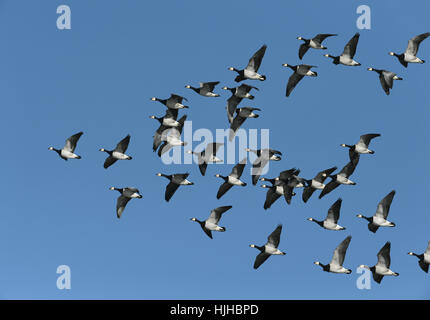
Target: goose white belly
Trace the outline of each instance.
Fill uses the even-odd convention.
[[[375,268],[375,272],[380,275],[389,276],[395,275],[395,272],[392,271],[388,268],[384,266],[376,265]]]
[[[424,259],[423,257],[424,262],[427,262],[425,263],[430,264],[430,254],[428,254],[424,253]]]
[[[185,107],[183,104],[177,102],[173,104],[171,104],[170,103],[168,107],[174,109],[181,109]]]
[[[189,181],[190,180],[185,179],[178,184],[183,185],[190,185],[193,183]]]
[[[112,154],[113,157],[120,160],[124,160],[129,159],[129,156],[123,153],[121,153],[116,151],[115,150]]]
[[[344,65],[351,66],[359,65],[360,64],[349,57],[342,55],[341,55],[339,59],[339,62]]]
[[[218,97],[218,94],[216,94],[212,92],[204,92],[200,94],[207,97]]]
[[[296,187],[294,188],[303,188],[304,186],[305,185],[301,182],[300,182],[294,186]]]
[[[320,45],[316,43],[311,39],[309,43],[309,46],[312,48],[317,49],[321,49],[321,45]]]
[[[222,228],[215,224],[207,221],[205,223],[205,228],[207,228],[209,230],[214,231],[218,231],[222,230]]]
[[[175,137],[169,136],[168,136],[166,141],[171,145],[174,146],[181,146],[183,144],[181,140]]]
[[[282,253],[279,249],[271,246],[265,245],[265,252],[272,255],[281,255]]]
[[[354,182],[353,182],[347,178],[343,176],[337,175],[336,178],[336,182],[340,183],[338,184],[343,184],[347,185],[354,184]]]
[[[163,125],[171,127],[178,127],[180,125],[178,121],[177,121],[172,118],[164,118],[163,121]]]
[[[239,186],[243,185],[243,182],[236,178],[235,177],[229,176],[228,178],[228,182],[233,185],[237,185]]]
[[[253,79],[258,79],[259,77],[259,75],[255,72],[251,70],[245,69],[244,71],[244,75],[246,78]]]
[[[344,267],[342,266],[337,265],[339,264],[330,263],[330,267],[329,271],[333,273],[350,273],[350,271]]]
[[[362,154],[367,154],[372,152],[367,148],[367,147],[359,145],[355,145],[355,152]]]
[[[404,56],[404,60],[409,63],[423,63],[423,61],[419,58],[413,55],[409,54],[405,54]]]
[[[132,194],[131,193],[130,198],[139,198],[140,197],[139,193],[136,192]]]
[[[77,157],[80,157],[75,154],[67,150],[62,149],[61,152],[61,156],[65,158],[72,159],[79,158]]]
[[[311,185],[312,188],[321,190],[324,189],[325,185],[325,184],[322,183],[315,180],[312,180]]]
[[[384,227],[392,226],[392,223],[389,221],[379,216],[374,216],[373,219],[373,223],[379,226]]]
[[[282,195],[285,193],[284,187],[282,186],[276,186],[276,189],[275,190],[277,194]]]
[[[335,223],[331,221],[325,220],[324,219],[323,226],[324,228],[330,230],[337,230],[335,231],[343,229],[342,227]]]

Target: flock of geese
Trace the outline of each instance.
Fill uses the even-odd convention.
[[[267,189],[266,198],[263,207],[266,211],[282,196],[289,205],[296,194],[295,189],[303,189],[302,201],[306,203],[316,190],[320,190],[320,199],[341,185],[356,185],[349,177],[354,173],[362,154],[375,154],[368,146],[374,138],[380,137],[380,134],[371,133],[362,135],[355,145],[342,144],[341,146],[349,149],[349,162],[336,174],[337,166],[320,171],[311,179],[306,179],[300,176],[300,169],[294,168],[282,171],[274,178],[260,178],[263,168],[271,161],[280,161],[283,153],[271,148],[255,150],[246,148],[247,152],[255,154],[256,159],[252,164],[251,176],[253,186],[262,181],[269,183],[260,186]],[[176,94],[172,94],[167,99],[151,98],[152,101],[158,101],[167,108],[163,117],[150,116],[160,123],[154,135],[153,149],[160,157],[175,146],[185,146],[186,142],[180,140],[187,114],[177,120],[180,109],[190,109],[184,103],[188,99]],[[221,88],[231,92],[226,105],[227,117],[230,128],[228,140],[233,140],[237,131],[247,118],[258,118],[258,108],[246,107],[237,107],[243,99],[255,99],[250,90],[260,90],[256,87],[243,83],[233,89],[225,86]],[[360,214],[356,217],[367,220],[369,232],[375,233],[381,227],[395,227],[394,223],[387,220],[391,204],[395,195],[394,189],[380,201],[374,214],[368,217]],[[255,260],[254,269],[259,268],[271,255],[286,255],[278,248],[283,225],[279,224],[268,237],[267,241],[262,247],[251,243],[250,247],[260,250]],[[228,68],[237,73],[235,81],[252,80],[265,81],[267,76],[258,73],[267,47],[265,44],[251,57],[245,69]],[[215,197],[219,199],[234,186],[244,187],[248,184],[240,179],[248,160],[246,156],[233,167],[228,175],[215,174],[223,180]],[[388,240],[378,253],[376,265],[371,267],[364,265],[359,266],[371,270],[375,282],[380,283],[384,276],[399,276],[390,269],[390,253],[391,245]],[[346,253],[352,237],[349,235],[336,247],[331,261],[327,265],[318,261],[314,263],[327,272],[348,274],[352,271],[343,266]],[[200,174],[205,177],[208,164],[222,161],[216,155],[223,143],[211,142],[200,152],[191,150],[186,151],[196,156]],[[222,206],[212,209],[207,220],[200,220],[194,217],[192,221],[199,223],[205,234],[212,239],[212,232],[224,232],[227,228],[219,226],[220,218],[233,206]],[[401,54],[390,52],[390,56],[395,56],[405,68],[410,63],[425,63],[416,56],[421,42],[428,37],[430,33],[423,33],[410,39],[406,51]],[[337,56],[327,54],[323,55],[331,59],[335,65],[356,66],[362,65],[354,59],[360,35],[356,33],[347,43],[341,55]],[[324,229],[335,231],[346,230],[338,224],[342,202],[340,197],[332,204],[324,220],[308,219]],[[126,154],[131,135],[127,135],[111,150],[103,148],[99,150],[108,154],[103,166],[107,169],[119,160],[132,160],[131,156]],[[287,98],[304,76],[317,77],[317,72],[310,70],[316,66],[306,64],[294,65],[284,63],[283,66],[292,69],[294,73],[289,78],[286,88]],[[178,173],[172,174],[156,173],[160,177],[170,180],[165,189],[165,201],[170,201],[180,186],[190,186],[195,184],[188,180],[189,173]],[[119,219],[130,199],[143,198],[138,189],[133,187],[110,187],[120,193],[116,206],[116,214]],[[48,148],[58,153],[63,160],[82,158],[74,152],[83,131],[68,137],[62,149]],[[336,34],[319,34],[311,39],[296,38],[304,42],[300,46],[298,54],[301,60],[309,49],[328,49],[321,44],[326,38],[337,36]],[[393,86],[393,80],[403,80],[392,72],[371,67],[367,70],[377,72],[383,89],[388,96]],[[184,86],[202,96],[211,98],[220,97],[214,90],[220,81],[200,83],[200,87]],[[430,241],[424,254],[407,253],[418,258],[419,267],[427,273],[430,263]],[[332,180],[325,184],[327,177]]]

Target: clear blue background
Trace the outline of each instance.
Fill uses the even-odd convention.
[[[2,108],[0,131],[2,137],[1,184],[2,205],[0,225],[0,296],[5,299],[399,299],[430,299],[430,277],[419,269],[416,258],[407,255],[408,251],[423,253],[429,239],[428,184],[430,40],[422,42],[419,56],[429,63],[404,68],[388,51],[403,52],[410,37],[429,31],[427,1],[419,1],[419,8],[394,1],[215,1],[0,1],[0,104]],[[271,163],[269,177],[294,166],[302,169],[302,175],[310,179],[319,171],[335,165],[341,168],[348,160],[347,150],[340,147],[341,143],[355,143],[361,134],[377,132],[383,135],[371,143],[375,155],[363,155],[353,176],[356,186],[342,186],[319,201],[316,192],[306,205],[301,200],[301,189],[290,206],[280,199],[269,211],[263,210],[266,190],[251,185],[249,171],[244,172],[247,188],[235,187],[219,201],[215,196],[221,181],[213,176],[230,172],[232,165],[209,165],[205,178],[201,176],[196,165],[165,166],[152,151],[152,136],[158,124],[148,116],[164,114],[165,107],[148,99],[153,96],[166,97],[173,91],[189,98],[190,109],[186,111],[195,128],[226,128],[225,102],[231,93],[221,90],[222,85],[233,86],[235,74],[227,70],[228,66],[244,67],[250,57],[264,42],[268,47],[260,71],[268,76],[265,82],[247,82],[259,87],[255,100],[241,103],[262,108],[261,118],[247,121],[243,128],[270,128],[270,145],[284,153],[283,161]],[[298,64],[299,36],[310,37],[318,33],[339,33],[338,37],[326,39],[327,51],[309,50],[302,63],[318,65],[318,78],[305,78],[286,99],[285,86],[291,70],[281,67],[282,63]],[[388,239],[392,242],[392,269],[401,274],[398,278],[386,277],[380,286],[372,282],[372,290],[357,290],[355,269],[361,264],[375,265],[377,252]],[[379,201],[394,188],[396,192],[389,218],[397,224],[396,228],[382,228],[374,235],[367,230],[366,222],[355,217],[357,213],[372,215]],[[284,224],[280,247],[288,255],[272,257],[257,271],[252,268],[257,251],[247,246],[252,243],[263,244],[279,222]],[[344,264],[354,270],[350,276],[324,273],[313,261],[330,262],[334,247],[350,233],[353,237]],[[222,205],[233,205],[220,222],[228,232],[215,234],[211,241],[190,218],[206,219],[211,209]],[[345,44],[358,30],[361,34],[355,59],[363,64],[356,68],[333,65],[324,53],[340,54]],[[118,162],[106,171],[103,167],[104,155],[97,150],[101,147],[111,148],[127,134],[132,134],[128,152],[134,160]],[[330,206],[339,196],[343,198],[340,224],[347,227],[347,231],[331,232],[320,228],[305,218],[323,218]],[[167,180],[155,176],[158,171],[169,173],[189,171],[194,186],[180,188],[169,204],[163,200]],[[111,186],[138,186],[144,199],[130,201],[120,221],[116,218],[115,205],[118,194],[107,190]],[[48,146],[62,147],[66,138],[81,130],[85,132],[76,149],[82,160],[62,161]],[[389,97],[383,92],[376,74],[366,71],[367,66],[392,70],[405,79],[396,82]],[[204,98],[185,88],[186,84],[220,80],[220,98]],[[372,11],[371,31],[356,29],[356,7],[367,3]],[[72,11],[72,30],[58,30],[56,9],[59,4],[68,4]],[[63,264],[71,266],[72,290],[58,290],[56,268]]]

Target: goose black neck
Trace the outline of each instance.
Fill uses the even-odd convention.
[[[320,263],[318,264],[324,271],[328,272],[330,268],[330,265],[328,264],[324,264]]]
[[[165,105],[166,105],[167,101],[167,99],[163,99],[155,98],[155,101],[157,101]]]
[[[412,255],[418,258],[418,259],[423,260],[424,258],[424,254],[417,254],[412,252]]]
[[[109,150],[103,149],[103,152],[105,152],[109,154],[110,155],[112,155],[113,151]]]
[[[311,220],[321,226],[323,226],[323,221],[315,220],[317,219],[313,219]]]
[[[253,246],[259,250],[259,251],[263,252],[265,249],[265,247],[263,246],[259,246],[255,245]]]
[[[123,189],[121,188],[115,188],[114,186],[113,190],[115,190],[121,193],[122,194],[123,193]]]
[[[228,181],[228,176],[226,176],[218,175],[218,177],[224,179],[222,180]]]

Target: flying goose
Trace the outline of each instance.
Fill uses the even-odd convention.
[[[253,268],[256,269],[262,264],[272,255],[285,255],[286,253],[279,250],[278,247],[280,240],[280,236],[282,229],[282,224],[279,224],[275,230],[269,235],[267,243],[263,246],[259,246],[252,244],[249,246],[252,248],[256,248],[261,251],[260,252],[257,256],[255,260]]]
[[[151,119],[155,119],[161,124],[159,125],[163,125],[166,127],[177,127],[180,125],[178,121],[176,121],[178,114],[178,109],[171,109],[167,108],[166,111],[165,115],[162,117],[156,117],[155,115],[151,115],[150,117]]]
[[[232,94],[232,96],[235,96],[239,98],[245,98],[253,100],[255,97],[249,93],[252,89],[259,90],[257,87],[253,86],[244,83],[239,86],[234,88],[230,88],[226,86],[222,87],[223,90],[229,90]]]
[[[83,132],[79,132],[79,133],[73,135],[67,139],[63,148],[61,149],[57,149],[53,147],[49,147],[49,150],[52,150],[58,153],[59,156],[63,159],[67,161],[69,159],[81,159],[81,156],[75,154],[74,151],[76,147],[77,143]]]
[[[224,182],[220,187],[217,193],[217,199],[220,199],[231,187],[235,185],[238,186],[244,186],[248,185],[244,182],[240,180],[240,178],[243,172],[243,170],[246,164],[247,158],[244,158],[238,163],[234,166],[229,176],[223,176],[219,174],[216,174],[215,176],[224,180]]]
[[[208,97],[219,97],[220,95],[213,92],[215,86],[219,84],[219,81],[215,81],[217,82],[201,82],[199,88],[196,88],[190,85],[186,85],[185,88],[191,89],[197,93],[203,96]]]
[[[121,195],[118,197],[116,207],[117,218],[119,219],[121,216],[127,204],[131,199],[136,198],[142,198],[142,196],[137,188],[131,187],[119,188],[111,187],[110,190],[114,190],[119,191]]]
[[[317,66],[308,65],[304,64],[298,65],[295,66],[284,63],[282,66],[291,68],[294,72],[289,78],[286,89],[286,96],[288,97],[291,93],[299,81],[305,76],[309,76],[316,77],[318,73],[311,70],[310,69]]]
[[[418,51],[421,42],[429,36],[430,36],[430,32],[428,32],[416,36],[412,38],[408,41],[408,45],[406,50],[405,52],[401,54],[397,54],[393,52],[389,52],[389,55],[397,57],[399,61],[403,66],[407,68],[409,62],[410,63],[424,63],[425,61],[417,57],[416,55]]]
[[[352,175],[359,161],[359,154],[355,154],[349,162],[344,166],[340,172],[334,175],[329,175],[329,176],[332,180],[327,184],[325,186],[321,193],[320,192],[319,199],[320,199],[324,196],[332,191],[337,188],[340,184],[351,185],[355,185],[357,184],[349,179],[350,175]]]
[[[398,276],[399,274],[389,269],[391,262],[390,254],[391,244],[390,242],[386,242],[377,255],[378,259],[377,265],[370,267],[366,265],[360,265],[359,268],[365,268],[371,271],[373,276],[374,281],[380,284],[384,276]]]
[[[269,209],[273,203],[283,195],[284,195],[284,182],[280,181],[275,181],[275,179],[268,179],[262,178],[259,180],[266,179],[262,181],[269,181],[269,182],[273,181],[272,186],[269,186],[265,184],[261,185],[262,188],[268,188],[268,190],[266,194],[266,198],[263,206],[265,210]]]
[[[322,267],[323,271],[335,273],[342,273],[349,274],[352,272],[350,269],[346,269],[343,265],[345,257],[346,252],[350,243],[352,237],[348,236],[338,245],[334,251],[334,253],[332,259],[330,263],[325,265],[318,261],[317,261],[313,263]]]
[[[283,195],[288,204],[286,194],[287,196],[287,190],[288,186],[287,185],[284,181],[274,178],[275,179],[262,178],[259,180],[263,181],[267,181],[273,184],[270,186],[264,184],[260,186],[264,188],[268,188],[266,195],[266,199],[263,207],[264,207],[265,210],[270,208],[273,203]],[[296,195],[293,191],[290,197]]]
[[[328,176],[332,174],[337,168],[338,167],[333,167],[328,169],[327,169],[320,172],[311,180],[308,181],[308,186],[306,186],[303,192],[302,196],[302,200],[306,203],[310,197],[311,197],[315,190],[323,190],[325,186],[324,182]]]
[[[156,131],[153,137],[153,151],[155,152],[161,144],[165,139],[168,132],[171,127],[179,127],[181,124],[177,121],[176,121],[178,114],[178,109],[171,109],[167,108],[166,111],[165,116],[161,118],[159,118],[155,116],[150,116],[150,118],[155,119],[159,121],[160,125],[158,129]]]
[[[222,160],[216,157],[216,154],[218,150],[222,145],[223,147],[223,143],[208,143],[208,144],[204,150],[200,152],[197,152],[189,150],[186,152],[188,153],[197,155],[198,159],[198,163],[200,172],[201,172],[202,176],[204,176],[207,168],[208,163],[218,162],[222,162]]]
[[[429,240],[428,245],[426,251],[422,254],[418,254],[411,252],[408,253],[408,255],[416,256],[419,260],[418,263],[420,267],[424,272],[428,273],[428,271],[430,263],[430,242]]]
[[[338,35],[336,34],[317,34],[314,38],[310,39],[306,39],[300,36],[296,38],[305,42],[300,46],[298,55],[301,60],[305,54],[308,50],[309,48],[318,49],[327,49],[326,47],[322,45],[322,43],[327,37],[336,36]]]
[[[375,233],[379,227],[393,227],[396,225],[392,222],[386,220],[388,216],[391,204],[395,194],[395,190],[393,190],[379,202],[376,212],[372,217],[366,217],[360,214],[357,215],[357,217],[365,219],[369,222],[368,224],[368,228],[371,232]]]
[[[257,114],[253,112],[256,111],[261,111],[261,109],[252,107],[242,107],[235,110],[236,114],[236,115],[230,126],[229,135],[229,141],[232,141],[236,133],[236,132],[245,121],[248,118],[257,118],[260,116]]]
[[[221,206],[223,207],[218,207],[212,210],[211,211],[209,218],[204,221],[201,221],[196,218],[191,218],[192,221],[198,222],[203,230],[209,238],[213,239],[212,235],[212,231],[224,232],[226,231],[225,227],[220,227],[218,224],[222,216],[221,215],[233,207],[231,206]]]
[[[341,144],[342,147],[346,147],[358,154],[372,154],[376,153],[372,150],[368,149],[368,147],[372,139],[373,139],[382,135],[379,134],[365,134],[360,136],[360,139],[358,143],[354,145]]]
[[[152,101],[157,101],[165,105],[167,108],[172,109],[178,109],[189,108],[189,107],[182,104],[183,100],[188,101],[187,99],[183,97],[176,94],[171,94],[171,96],[167,99],[161,99],[154,97],[151,98]]]
[[[228,98],[226,107],[228,119],[229,123],[232,123],[236,109],[236,108],[239,104],[244,98],[250,99],[254,99],[254,96],[248,93],[252,89],[260,90],[257,88],[246,84],[242,84],[238,87],[234,88],[223,87],[222,89],[231,91],[232,95]]]
[[[267,46],[263,45],[250,59],[246,68],[245,69],[239,70],[233,67],[230,67],[229,70],[234,71],[238,73],[238,75],[235,79],[236,83],[247,79],[252,80],[258,80],[262,81],[266,80],[266,76],[265,75],[261,75],[257,73],[265,53]]]
[[[165,127],[163,132],[159,133],[157,129],[156,136],[158,135],[160,140],[165,142],[163,142],[158,151],[158,156],[161,157],[165,153],[169,151],[172,147],[177,146],[185,146],[187,143],[181,140],[180,136],[181,136],[184,124],[186,120],[187,116],[185,115],[178,120],[180,126],[172,128],[166,130]],[[163,127],[162,124],[159,129]],[[154,138],[155,141],[155,135]]]
[[[126,151],[128,147],[130,139],[130,135],[128,135],[120,141],[117,145],[114,150],[107,150],[103,148],[99,149],[99,151],[105,152],[109,155],[106,159],[104,163],[104,168],[106,169],[110,166],[114,164],[117,160],[130,160],[133,158],[130,156],[125,154]]]
[[[189,175],[189,173],[177,174],[168,175],[160,173],[155,174],[160,177],[164,177],[170,180],[169,184],[166,187],[165,196],[165,200],[168,202],[174,194],[179,187],[179,186],[184,185],[193,185],[194,183],[186,179]]]
[[[342,200],[340,197],[335,203],[334,202],[330,208],[329,208],[327,216],[325,220],[321,221],[316,220],[312,218],[308,218],[309,221],[312,221],[316,223],[322,227],[328,230],[335,230],[333,231],[345,230],[346,228],[341,226],[337,224],[340,215],[341,203],[342,205]]]
[[[251,174],[252,176],[252,185],[256,185],[258,181],[263,169],[267,164],[270,161],[280,161],[281,159],[282,153],[279,151],[272,149],[268,148],[255,150],[247,148],[245,150],[248,152],[252,152],[256,154],[257,155],[257,159],[253,162],[253,166]]]
[[[356,33],[349,41],[344,48],[344,49],[343,53],[339,56],[333,56],[329,54],[325,54],[324,56],[333,59],[333,64],[337,64],[335,65],[342,64],[348,66],[360,66],[361,64],[353,60],[358,42],[360,34]]]
[[[287,204],[291,204],[291,199],[294,194],[294,188],[300,188],[304,187],[308,184],[307,183],[306,179],[304,179],[298,176],[300,172],[300,169],[292,168],[293,169],[286,170],[281,172],[279,176],[280,177],[275,178],[275,180],[279,180],[284,182],[284,197],[287,203]]]
[[[366,70],[371,71],[373,71],[379,74],[379,79],[382,87],[387,96],[388,95],[390,94],[390,89],[394,88],[393,87],[393,80],[403,80],[403,78],[399,77],[394,73],[390,71],[379,69],[377,69],[370,67]]]

